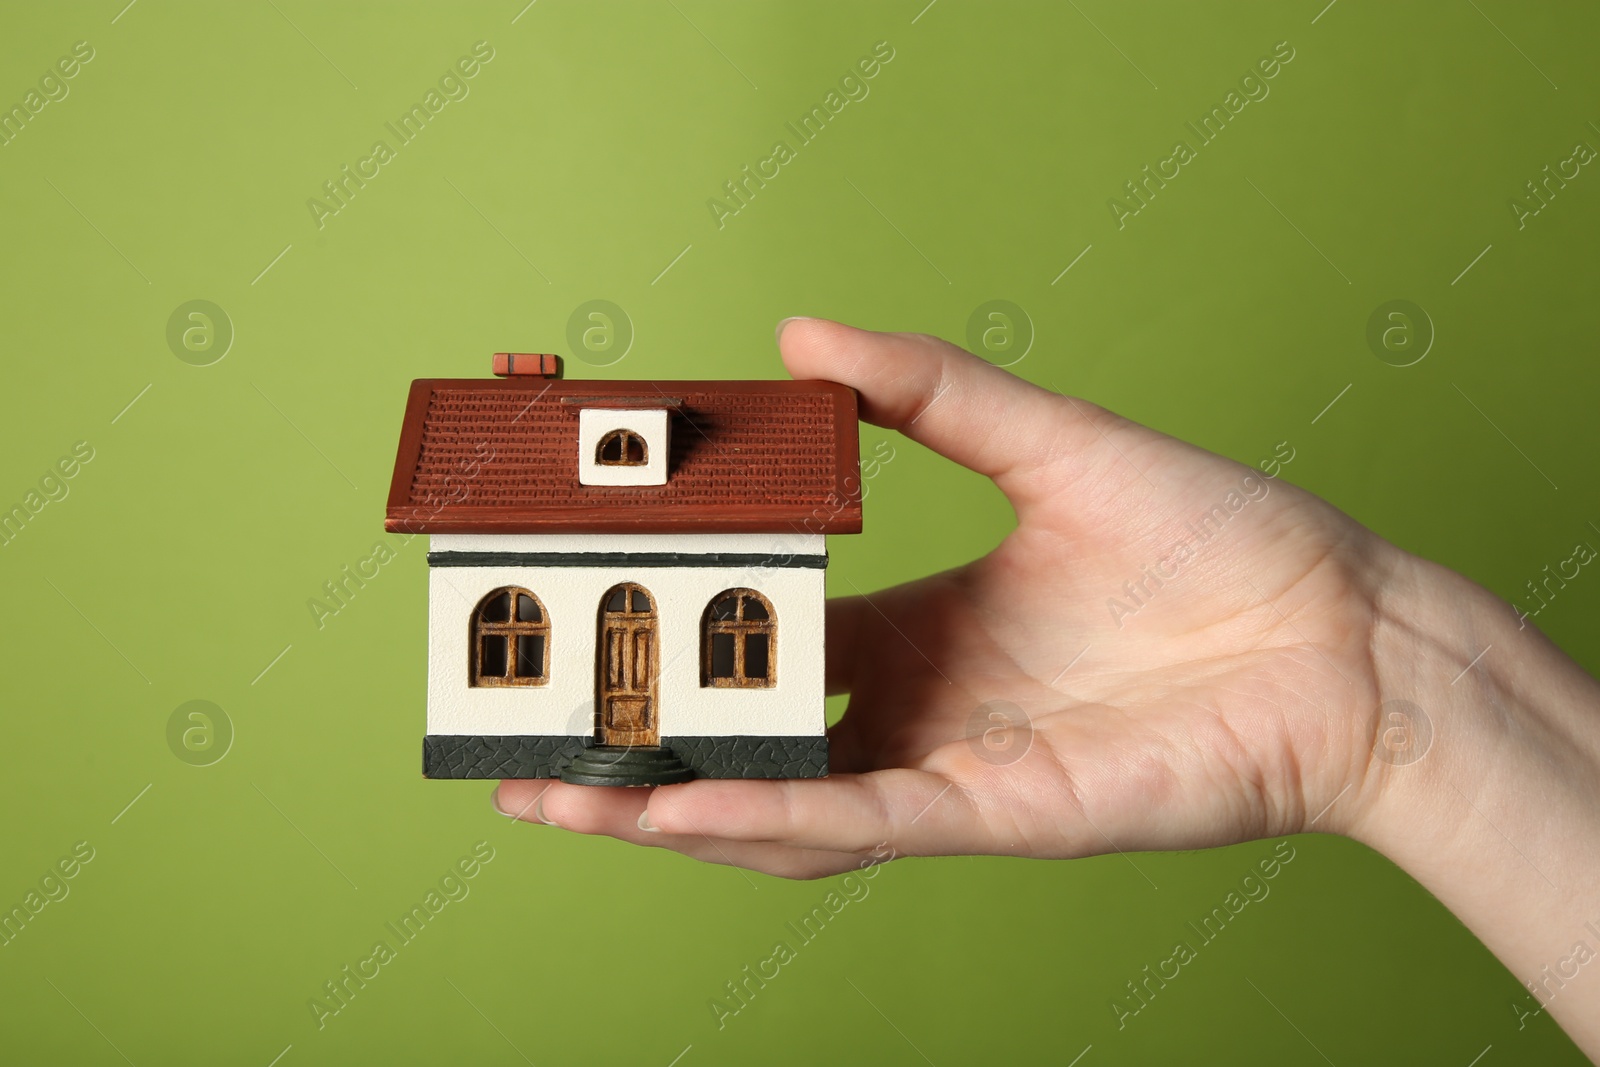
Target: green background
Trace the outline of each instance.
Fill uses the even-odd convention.
[[[1305,836],[1271,889],[1122,1029],[1109,1005],[1272,849],[1269,842],[1199,853],[1045,862],[964,858],[893,863],[722,1030],[707,1005],[821,899],[830,883],[792,883],[494,817],[486,783],[423,782],[425,549],[415,541],[319,629],[306,603],[377,542],[404,394],[412,377],[485,375],[495,349],[568,352],[568,316],[594,298],[623,308],[634,336],[625,358],[569,377],[780,377],[772,324],[797,313],[965,340],[972,311],[993,298],[1021,307],[1035,339],[1013,370],[1252,464],[1287,439],[1297,455],[1285,473],[1409,549],[1444,562],[1510,599],[1581,541],[1600,546],[1593,446],[1595,265],[1600,179],[1589,165],[1520,229],[1509,200],[1581,141],[1600,145],[1593,7],[1475,3],[982,4],[952,0],[786,6],[683,0],[583,5],[565,0],[439,5],[104,3],[8,6],[0,20],[0,102],[9,109],[80,39],[96,55],[0,154],[0,316],[5,346],[0,504],[19,503],[79,440],[95,455],[0,553],[6,611],[0,905],[17,904],[79,840],[96,856],[0,953],[0,1058],[13,1063],[282,1063],[1081,1063],[1579,1063],[1577,1052],[1509,975],[1437,902],[1379,856],[1340,838]],[[833,540],[830,587],[870,590],[972,559],[1004,536],[1011,514],[992,486],[895,436],[896,457],[870,484],[865,535]],[[1218,138],[1120,229],[1106,203],[1282,40],[1296,55]],[[496,850],[469,888],[320,1030],[307,1004],[481,840]],[[881,40],[895,49],[870,86],[720,229],[707,204]],[[495,58],[320,229],[306,204],[481,39]],[[1422,362],[1395,368],[1367,346],[1368,316],[1394,298],[1424,307],[1437,336]],[[1539,616],[1538,625],[1595,670],[1600,577],[1580,576]],[[195,298],[224,308],[236,336],[221,361],[196,367],[168,348],[168,317]],[[194,767],[168,747],[173,709],[196,698],[219,705],[236,735],[221,761]]]

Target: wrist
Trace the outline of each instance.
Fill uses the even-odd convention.
[[[1395,857],[1422,861],[1451,838],[1476,835],[1466,816],[1485,804],[1500,809],[1510,826],[1532,833],[1556,811],[1586,822],[1596,820],[1595,792],[1600,783],[1600,685],[1509,605],[1470,580],[1428,561],[1405,554],[1389,573],[1372,642],[1379,705],[1374,714],[1371,752],[1356,788],[1363,794],[1349,823],[1348,834]],[[1419,839],[1419,819],[1438,821],[1441,833]]]
[[[1578,941],[1600,951],[1600,816],[1600,685],[1508,604],[1476,584],[1435,564],[1406,555],[1387,584],[1372,649],[1381,694],[1370,758],[1351,789],[1351,813],[1340,829],[1390,858],[1453,911],[1530,990],[1529,1011],[1541,1010],[1550,998],[1539,977],[1572,953]],[[1600,1039],[1600,1023],[1571,1012],[1600,989],[1600,971],[1573,978],[1588,988],[1548,1007],[1574,1038],[1591,1050]]]

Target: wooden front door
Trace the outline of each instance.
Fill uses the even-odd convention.
[[[599,744],[621,746],[651,746],[659,744],[660,735],[657,717],[658,618],[651,596],[642,586],[626,582],[609,590],[603,597],[600,610],[596,697]]]

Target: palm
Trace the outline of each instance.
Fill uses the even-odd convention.
[[[1121,445],[1077,480],[1079,492],[1055,493],[1043,505],[1023,509],[1022,525],[991,554],[962,568],[836,605],[835,616],[855,623],[843,672],[855,680],[849,712],[833,733],[837,764],[846,771],[910,767],[1037,801],[1041,810],[1069,797],[1090,821],[1089,834],[1039,817],[1022,847],[1044,854],[1218,843],[1298,829],[1332,798],[1349,766],[1327,766],[1317,757],[1350,749],[1348,708],[1376,708],[1376,684],[1368,655],[1371,603],[1352,586],[1357,553],[1378,550],[1376,539],[1314,497],[1255,476],[1256,499],[1172,581],[1158,585],[1141,571],[1182,539],[1184,525],[1242,480],[1245,468],[1125,422],[1106,429]],[[1113,596],[1130,609],[1119,625],[1107,603]],[[1143,579],[1139,606],[1123,583]],[[1076,417],[1106,419],[1079,406]]]

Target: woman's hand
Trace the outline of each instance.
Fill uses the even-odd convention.
[[[851,693],[847,714],[831,733],[832,777],[789,781],[697,781],[645,791],[506,780],[495,800],[503,813],[789,877],[817,877],[903,855],[971,854],[1076,857],[1114,851],[1197,848],[1310,830],[1344,833],[1377,848],[1429,888],[1530,987],[1527,1016],[1548,1009],[1591,1056],[1600,1053],[1600,967],[1582,964],[1600,955],[1600,685],[1507,605],[1467,579],[1394,547],[1315,496],[1268,475],[1293,456],[1282,444],[1262,470],[1242,466],[1079,401],[1042,390],[934,337],[868,332],[808,318],[780,325],[782,355],[795,377],[837,380],[859,390],[863,415],[993,479],[1015,508],[1018,526],[988,555],[956,570],[828,605],[828,688]]]
[[[864,419],[896,430],[995,480],[1017,510],[1018,526],[991,554],[953,571],[829,605],[827,644],[829,691],[850,691],[849,711],[831,733],[832,777],[817,781],[696,781],[646,792],[508,780],[498,793],[501,809],[582,833],[600,833],[796,878],[847,871],[885,843],[897,854],[989,853],[1046,857],[1215,845],[1303,830],[1340,791],[1365,779],[1383,695],[1373,644],[1383,623],[1385,589],[1403,554],[1322,501],[1284,482],[1115,416],[1091,404],[1047,392],[931,336],[869,333],[821,320],[791,320],[780,332],[785,361],[795,377],[836,380],[859,390]],[[1344,827],[1360,806],[1352,801],[1326,813],[1318,828]]]

